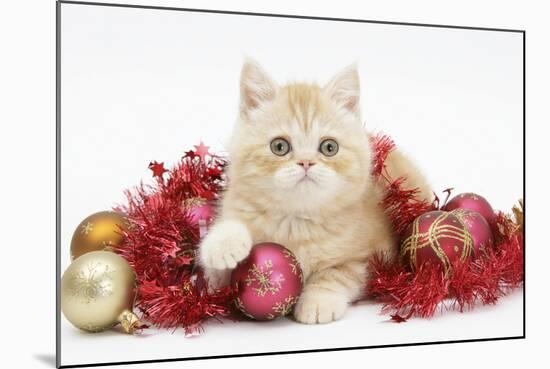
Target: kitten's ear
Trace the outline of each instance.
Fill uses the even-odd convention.
[[[333,78],[323,89],[328,95],[332,99],[340,106],[356,114],[359,114],[359,107],[360,87],[359,76],[356,65],[350,65],[335,76]]]
[[[245,113],[256,108],[264,103],[272,100],[275,98],[277,91],[277,86],[260,66],[254,60],[247,59],[244,64],[241,72],[240,87],[241,100],[240,105],[241,109],[241,113]]]

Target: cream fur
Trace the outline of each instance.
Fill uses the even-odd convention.
[[[277,242],[289,248],[299,260],[305,276],[304,290],[294,310],[294,318],[301,323],[326,323],[343,317],[349,303],[361,297],[366,280],[366,259],[376,250],[395,250],[395,240],[388,220],[379,204],[384,194],[384,188],[370,177],[372,156],[368,135],[362,124],[359,109],[359,79],[356,67],[351,66],[340,73],[324,87],[295,83],[278,87],[256,63],[249,61],[243,67],[241,78],[241,101],[240,112],[229,149],[228,188],[223,197],[219,217],[201,244],[200,261],[213,288],[228,283],[231,270],[236,264],[247,256],[253,244],[266,241]],[[423,197],[431,198],[430,188],[416,167],[402,154],[396,151],[389,156],[386,163],[392,177],[406,175],[409,187],[420,187]],[[277,137],[284,137],[292,144],[292,151],[284,157],[278,157],[270,151],[270,141]],[[326,157],[318,151],[320,142],[326,138],[335,139],[339,145],[339,152],[332,157]],[[305,176],[303,167],[296,164],[304,159],[314,163]]]

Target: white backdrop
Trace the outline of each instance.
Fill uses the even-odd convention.
[[[74,227],[86,216],[124,200],[121,191],[151,177],[146,165],[152,160],[174,163],[188,148],[202,140],[218,152],[222,152],[237,113],[239,71],[244,55],[254,56],[277,81],[298,80],[325,82],[344,65],[355,62],[359,65],[363,92],[361,105],[367,129],[389,133],[402,149],[412,156],[428,176],[436,192],[454,186],[455,192],[472,191],[485,195],[496,208],[507,210],[522,194],[522,34],[513,33],[208,14],[167,11],[94,7],[63,4],[62,9],[62,226],[61,252],[62,271],[69,265],[68,247]],[[393,325],[379,324],[385,318],[375,315],[380,306],[363,305],[353,309],[344,321],[321,327],[307,327],[286,321],[274,323],[268,332],[267,325],[241,324],[240,329],[230,326],[208,328],[205,335],[181,350],[181,332],[173,336],[160,333],[140,340],[108,334],[82,335],[63,321],[63,363],[142,359],[301,349],[519,335],[522,331],[522,299],[519,293],[488,312],[484,309],[458,317],[452,314],[438,318],[436,323],[414,322],[396,330]],[[359,323],[369,327],[370,334],[346,334]],[[227,340],[244,343],[242,348],[227,347]],[[138,346],[138,354],[120,349]],[[91,345],[103,348],[93,352],[87,349]],[[262,334],[263,340],[250,339]]]

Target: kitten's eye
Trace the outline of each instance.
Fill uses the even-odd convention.
[[[322,154],[329,157],[333,156],[337,153],[339,148],[338,144],[335,140],[331,139],[327,139],[323,141],[322,141],[320,145],[319,150]]]
[[[271,142],[270,146],[271,150],[275,155],[279,156],[283,156],[290,152],[291,148],[290,143],[286,140],[282,138],[276,138],[271,141]]]

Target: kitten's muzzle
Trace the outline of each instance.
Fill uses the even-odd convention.
[[[297,165],[302,166],[306,174],[310,167],[314,166],[316,164],[314,161],[306,160],[302,160],[297,162]]]

